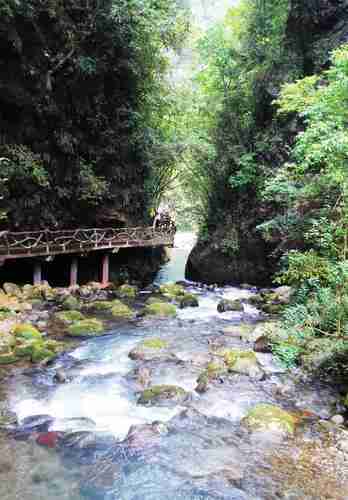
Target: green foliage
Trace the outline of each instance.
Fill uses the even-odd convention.
[[[67,226],[103,224],[111,225],[145,223],[148,208],[157,206],[159,193],[172,173],[173,165],[180,153],[175,137],[173,121],[174,105],[173,95],[168,88],[167,71],[170,52],[179,48],[187,32],[187,16],[175,0],[90,0],[88,9],[81,9],[76,16],[76,0],[25,0],[0,0],[1,25],[0,40],[5,56],[0,58],[2,102],[5,111],[3,127],[6,132],[0,141],[20,150],[10,154],[1,150],[0,155],[9,159],[2,203],[9,227]],[[6,33],[15,34],[10,43]],[[20,183],[25,186],[24,191],[17,189]],[[13,71],[9,72],[4,68],[13,65]]]

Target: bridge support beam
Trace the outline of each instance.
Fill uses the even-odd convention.
[[[42,281],[42,265],[40,261],[36,261],[35,263],[34,261],[33,278],[33,284],[36,285],[40,285]]]
[[[73,257],[71,261],[70,268],[70,284],[69,282],[70,287],[75,286],[78,284],[78,261],[77,257]]]
[[[102,262],[101,279],[101,283],[103,286],[107,286],[109,282],[109,254],[104,254],[102,257]]]

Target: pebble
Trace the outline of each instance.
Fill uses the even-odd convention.
[[[343,416],[339,414],[336,415],[335,415],[331,418],[331,422],[335,424],[336,425],[343,425],[345,420]]]

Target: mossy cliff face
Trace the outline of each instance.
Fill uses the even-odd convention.
[[[332,0],[284,1],[282,3],[285,22],[281,39],[272,38],[272,32],[268,33],[268,47],[272,45],[278,49],[270,55],[258,42],[255,33],[250,29],[245,48],[249,55],[247,64],[239,59],[238,65],[242,68],[241,79],[246,78],[253,90],[243,103],[243,92],[239,89],[231,91],[219,116],[214,142],[216,157],[212,165],[206,165],[215,172],[210,183],[210,200],[204,228],[189,258],[186,273],[188,278],[209,283],[232,283],[251,282],[256,285],[270,282],[278,264],[281,253],[289,249],[281,246],[282,233],[266,235],[260,229],[261,225],[278,214],[276,200],[266,201],[263,195],[264,183],[273,177],[278,167],[289,161],[289,152],[297,133],[303,130],[303,122],[293,117],[280,120],[274,103],[283,84],[315,73],[319,73],[327,67],[331,51],[348,39],[348,2]],[[254,17],[259,16],[260,27],[262,23],[261,16],[271,16],[272,9],[276,9],[280,2],[269,0],[265,4],[265,13],[254,12]],[[298,241],[291,241],[291,248],[301,248],[303,236],[300,231]],[[251,124],[245,127],[243,120],[247,116]],[[248,112],[243,114],[243,106],[247,106]],[[275,247],[281,251],[274,254]]]

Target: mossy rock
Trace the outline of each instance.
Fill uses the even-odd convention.
[[[174,299],[185,294],[185,290],[183,286],[179,284],[172,283],[168,283],[160,286],[160,293],[172,299]]]
[[[122,302],[118,300],[114,300],[113,302],[112,300],[112,307],[111,312],[113,317],[116,318],[129,318],[133,317],[134,313],[133,312],[127,305]]]
[[[12,364],[18,361],[18,357],[16,356],[14,352],[10,352],[6,353],[1,353],[0,356],[0,365],[5,365]]]
[[[199,307],[199,303],[198,299],[194,294],[186,293],[177,297],[177,301],[181,309],[191,307]]]
[[[35,327],[28,323],[24,323],[22,324],[16,325],[13,330],[13,334],[14,334],[16,338],[19,338],[27,340],[40,340],[42,339],[42,335]]]
[[[39,362],[46,360],[52,359],[57,354],[51,350],[46,347],[44,343],[42,344],[37,344],[33,346],[31,357],[31,361],[34,363]]]
[[[244,310],[243,303],[239,300],[235,300],[223,299],[218,303],[217,307],[217,311],[220,313],[227,312],[243,312]]]
[[[255,379],[261,379],[264,374],[262,370],[259,365],[255,352],[251,351],[230,350],[225,352],[224,356],[224,360],[227,366],[229,372],[243,374]]]
[[[284,305],[280,304],[272,303],[267,304],[263,305],[262,310],[264,312],[271,315],[277,315],[281,313],[284,309]]]
[[[168,347],[168,342],[165,341],[159,338],[151,338],[153,339],[148,339],[143,341],[142,344],[143,347],[151,349],[164,349]]]
[[[55,353],[61,352],[64,348],[64,343],[51,339],[48,340],[44,342],[44,344],[47,349],[54,352]]]
[[[344,400],[344,403],[343,403],[348,409],[348,392]]]
[[[117,290],[117,294],[120,298],[129,299],[134,299],[136,298],[138,291],[138,287],[127,284],[122,284]]]
[[[258,307],[262,306],[265,302],[265,298],[260,294],[254,294],[247,299],[248,303],[256,307]]]
[[[169,317],[173,317],[176,316],[176,307],[172,304],[161,302],[154,302],[154,303],[146,305],[143,312],[147,316]]]
[[[209,383],[227,373],[227,369],[224,365],[212,362],[207,365],[205,370],[198,376],[197,383],[196,392],[206,392]]]
[[[129,354],[129,358],[133,360],[150,361],[160,360],[161,361],[169,361],[176,360],[176,358],[173,354],[168,351],[168,343],[162,339],[156,338],[150,338],[152,339],[147,339],[139,343],[135,348],[131,350]]]
[[[276,341],[280,334],[281,327],[281,323],[278,321],[264,321],[266,322],[258,323],[246,340],[248,340],[251,342],[255,342],[262,337],[266,338],[270,341]]]
[[[35,344],[35,341],[25,341],[17,345],[14,349],[14,354],[18,357],[27,357],[31,358]]]
[[[20,298],[22,295],[22,291],[19,286],[13,283],[4,283],[3,286],[3,288],[7,295],[8,295]]]
[[[85,319],[85,316],[79,311],[73,310],[69,310],[71,311],[63,311],[59,312],[54,315],[54,319],[59,321],[67,325],[71,324],[71,323]]]
[[[295,431],[296,425],[298,422],[298,418],[279,407],[271,404],[259,404],[249,411],[247,415],[243,420],[243,424],[251,431],[270,431],[288,435],[292,435]]]
[[[186,399],[187,395],[186,391],[180,387],[172,385],[157,385],[144,390],[141,394],[138,400],[138,404],[145,405],[158,405],[165,404],[169,402],[180,403]]]
[[[146,305],[150,305],[160,303],[170,303],[171,301],[171,299],[167,297],[159,295],[149,297],[146,301]]]
[[[77,321],[68,327],[68,335],[75,337],[90,337],[97,336],[103,333],[104,329],[103,322],[95,318],[85,319]]]
[[[96,301],[86,304],[85,307],[86,309],[96,311],[98,312],[109,311],[111,310],[113,306],[113,302],[109,301]]]
[[[63,309],[68,310],[77,310],[80,308],[80,304],[79,300],[75,297],[70,295],[64,299],[61,305]]]

